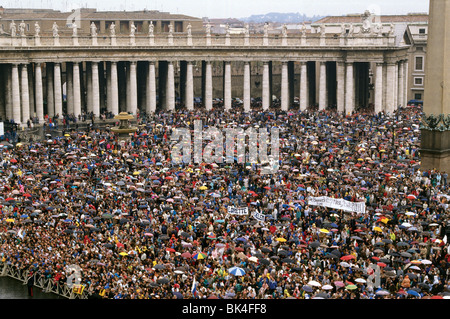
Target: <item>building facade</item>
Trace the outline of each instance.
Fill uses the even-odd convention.
[[[173,110],[178,106],[193,110],[195,98],[200,98],[205,109],[213,108],[215,98],[221,98],[225,110],[231,109],[233,96],[241,99],[245,110],[250,112],[252,98],[259,98],[263,109],[267,110],[274,106],[273,95],[277,97],[280,109],[299,108],[304,111],[313,105],[321,110],[329,108],[348,114],[358,110],[394,112],[397,107],[407,102],[407,77],[410,46],[403,41],[404,33],[395,32],[391,24],[382,23],[364,28],[343,24],[339,26],[323,23],[320,32],[313,33],[303,29],[295,35],[289,34],[283,28],[280,34],[270,34],[264,30],[262,34],[212,34],[207,24],[199,34],[191,31],[176,32],[172,26],[168,32],[119,32],[105,28],[106,34],[74,32],[70,34],[52,30],[52,34],[28,33],[21,31],[3,35],[0,41],[2,52],[0,59],[0,116],[24,125],[31,116],[42,121],[45,114],[52,116],[68,113],[77,116],[83,112],[98,114],[105,112],[117,113],[125,111],[135,114],[139,112],[153,112],[158,109]]]

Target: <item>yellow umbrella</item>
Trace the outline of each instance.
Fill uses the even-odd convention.
[[[387,151],[383,150],[385,149],[379,151],[382,152],[382,153]]]
[[[16,146],[19,147],[23,145],[22,143],[17,143]]]
[[[126,256],[129,255],[125,252],[122,252],[118,254],[122,256]]]
[[[67,137],[70,137],[70,134],[66,134],[63,136]]]
[[[379,227],[374,227],[374,231],[382,232],[382,229]]]
[[[202,186],[198,188],[201,190],[205,190],[209,189],[205,186]]]
[[[276,238],[277,241],[282,242],[286,242],[286,239],[284,238]]]
[[[327,234],[330,232],[326,229],[320,229],[319,231],[323,233]]]
[[[133,175],[138,175],[141,173],[139,171],[135,171],[134,173],[133,171]]]
[[[15,219],[6,219],[6,222],[12,222],[13,224],[14,220]]]
[[[364,159],[360,158],[358,158],[358,161],[364,161]]]

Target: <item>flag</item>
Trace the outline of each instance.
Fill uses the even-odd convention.
[[[197,295],[197,283],[195,279],[195,276],[193,282],[192,286],[191,291],[194,297],[198,296]]]
[[[25,234],[25,233],[22,228],[18,231],[18,235],[17,233],[18,237],[20,237],[22,240],[24,238]]]
[[[103,139],[99,141],[99,144],[102,144],[106,142],[106,139]]]
[[[82,294],[85,287],[84,285],[78,284],[74,284],[73,287],[73,292],[77,294],[81,294],[80,295]]]

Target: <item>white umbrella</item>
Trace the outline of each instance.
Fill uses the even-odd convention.
[[[356,281],[354,282],[362,283],[366,283],[366,280],[362,278],[358,278],[354,280]]]
[[[329,285],[326,285],[322,286],[322,289],[325,290],[329,290],[333,289],[333,286]]]
[[[421,263],[425,265],[433,264],[432,263],[430,260],[424,259],[420,261],[422,262]]]
[[[346,262],[342,262],[339,264],[343,267],[347,267],[345,268],[349,267],[351,267],[349,266],[351,265]]]
[[[228,269],[228,272],[233,275],[238,276],[246,275],[245,274],[245,272],[243,268],[237,267],[232,267]]]
[[[402,226],[407,227],[412,227],[413,225],[409,223],[405,222],[401,224]]]
[[[390,295],[390,292],[386,290],[380,290],[376,292],[376,295],[387,296],[385,295]]]
[[[322,286],[319,282],[312,280],[308,282],[307,285],[311,286],[320,287]]]

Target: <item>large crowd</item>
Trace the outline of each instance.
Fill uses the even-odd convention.
[[[162,112],[140,119],[135,133],[123,144],[112,131],[92,128],[87,131],[67,130],[63,136],[36,143],[22,143],[12,147],[3,147],[0,153],[0,250],[2,262],[32,274],[38,273],[60,284],[65,284],[75,265],[81,269],[81,283],[91,298],[137,299],[154,298],[228,298],[233,299],[324,298],[337,299],[446,298],[450,293],[450,249],[447,236],[450,209],[447,203],[449,184],[447,172],[420,170],[420,108],[402,108],[393,115],[356,113],[347,116],[325,111],[319,112],[279,111],[243,113],[239,111],[192,111]],[[201,119],[204,126],[229,127],[276,127],[280,129],[280,169],[272,174],[260,174],[261,165],[253,163],[194,163],[174,164],[171,159],[173,128],[193,126],[196,119]],[[324,196],[365,203],[365,213],[359,213],[308,204],[308,197]],[[249,208],[246,215],[229,215],[228,206]],[[255,213],[264,215],[264,222],[253,217]]]

